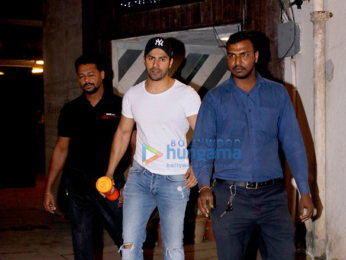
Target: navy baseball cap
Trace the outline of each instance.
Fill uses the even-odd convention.
[[[159,48],[166,52],[167,55],[171,58],[171,57],[173,54],[172,46],[171,45],[170,41],[165,39],[161,37],[155,37],[151,39],[150,39],[146,45],[145,50],[144,56],[148,55],[152,49]]]

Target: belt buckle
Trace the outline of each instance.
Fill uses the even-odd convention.
[[[257,181],[255,187],[250,187],[248,186],[250,182],[248,180],[246,183],[246,189],[254,189],[252,190],[258,189],[258,183]]]

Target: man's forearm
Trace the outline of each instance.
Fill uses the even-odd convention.
[[[131,136],[131,132],[130,134],[126,133],[122,133],[117,131],[114,137],[112,145],[109,163],[106,175],[111,176],[113,176],[115,170],[121,159],[125,153],[127,149]]]
[[[45,186],[44,192],[47,193],[51,193],[52,188],[58,176],[62,170],[64,166],[67,156],[68,152],[59,150],[60,149],[56,147],[53,151],[52,158],[50,164],[47,180]]]

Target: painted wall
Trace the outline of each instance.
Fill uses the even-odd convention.
[[[325,198],[319,198],[318,189],[315,190],[314,199],[315,206],[322,200],[322,209],[325,213],[326,241],[326,259],[335,260],[345,259],[346,251],[346,224],[345,220],[346,206],[345,200],[346,192],[346,179],[344,175],[344,169],[346,169],[346,163],[345,159],[346,153],[346,136],[343,131],[346,125],[346,105],[343,103],[346,98],[346,74],[344,71],[344,62],[346,59],[346,32],[342,29],[346,19],[346,2],[343,0],[325,0],[324,9],[326,11],[332,12],[334,16],[326,22],[326,28],[326,132],[326,193]],[[301,101],[301,107],[297,101],[297,115],[302,127],[304,140],[307,145],[307,151],[309,159],[309,165],[312,169],[309,170],[310,180],[313,184],[317,176],[314,170],[313,160],[314,152],[313,146],[308,139],[314,137],[314,107],[313,103],[314,99],[313,82],[313,25],[310,21],[310,14],[313,10],[313,1],[308,2],[304,1],[301,11],[293,7],[296,21],[301,25],[301,51],[294,58],[296,62],[296,83],[294,80],[290,58],[285,58],[285,72],[284,76],[285,82],[296,87],[298,92],[298,97]],[[321,256],[318,247],[323,241],[313,233],[308,233],[307,241],[311,257]],[[307,231],[313,230],[315,223],[307,223]]]
[[[216,47],[215,45],[213,53],[208,52],[205,48],[200,48],[200,50],[194,46],[185,45],[185,52],[180,55],[174,55],[174,62],[172,67],[169,71],[170,76],[181,81],[182,82],[195,88],[196,91],[199,91],[201,87],[205,87],[206,91],[216,86],[227,79],[230,75],[225,58],[226,60],[226,54]],[[143,61],[144,49],[147,38],[143,42],[143,46],[139,47],[136,45],[132,48],[131,42],[127,43],[115,41],[112,42],[112,46],[113,68],[114,72],[113,85],[119,95],[123,95],[130,87],[139,83],[146,79],[147,75]]]
[[[193,87],[202,96],[209,90],[229,78],[230,74],[226,61],[226,49],[219,46],[226,44],[216,39],[215,32],[220,36],[227,36],[240,30],[240,24],[234,24],[210,28],[198,29],[152,35],[116,40],[112,40],[112,65],[114,73],[113,80],[113,86],[119,95],[123,95],[130,87],[139,83],[146,79],[147,75],[143,61],[144,49],[146,44],[149,39],[155,36],[160,36],[171,40],[173,48],[173,65],[169,72],[170,76],[184,83]]]
[[[334,73],[327,72],[327,95],[326,103],[327,111],[326,115],[327,121],[326,133],[327,143],[327,163],[326,167],[327,176],[326,180],[327,194],[326,198],[327,220],[327,238],[328,236],[327,251],[328,259],[345,259],[346,255],[346,224],[345,220],[346,206],[345,198],[346,194],[346,189],[344,188],[346,184],[345,172],[346,166],[346,137],[345,133],[346,119],[346,107],[345,103],[346,97],[346,75],[345,71],[346,51],[346,32],[342,28],[346,21],[346,2],[343,0],[329,0],[325,2],[325,10],[332,12],[334,16],[327,23],[326,54],[327,68],[329,72],[332,63],[334,67]]]

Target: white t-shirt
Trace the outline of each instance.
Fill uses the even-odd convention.
[[[189,166],[187,146],[186,134],[190,126],[187,117],[197,114],[201,103],[199,95],[193,88],[175,80],[173,86],[164,92],[157,94],[150,94],[145,88],[145,81],[142,82],[130,88],[123,97],[122,114],[128,118],[134,118],[137,128],[137,132],[136,151],[134,157],[136,161],[152,173],[163,175],[172,175],[185,174]]]

